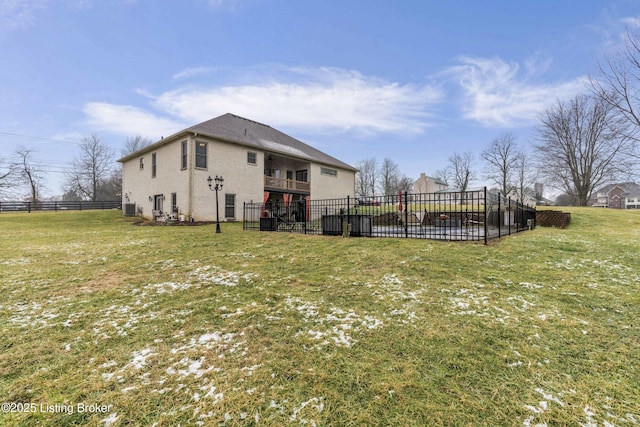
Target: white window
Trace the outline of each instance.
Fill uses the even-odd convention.
[[[337,177],[337,170],[321,167],[321,171],[320,169],[321,174],[330,176]]]
[[[253,164],[253,165],[257,164],[257,154],[254,152],[248,152],[247,155],[247,163],[249,164]]]
[[[305,168],[304,170],[300,170],[296,171],[296,181],[305,182],[309,181],[308,180],[308,172]]]
[[[181,144],[181,169],[183,170],[187,168],[187,141],[183,141]]]
[[[236,195],[234,194],[225,194],[225,218],[234,219],[235,217],[235,199]]]
[[[195,168],[207,169],[207,142],[196,141],[195,160]]]

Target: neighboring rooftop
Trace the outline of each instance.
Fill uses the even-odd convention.
[[[278,154],[289,156],[355,171],[358,170],[352,166],[314,148],[282,132],[267,125],[229,113],[220,116],[187,128],[173,135],[134,153],[124,157],[118,161],[124,162],[142,153],[153,150],[160,146],[170,142],[176,137],[186,133],[192,133],[224,140],[224,141],[243,145]]]
[[[436,177],[432,177],[427,175],[423,172],[419,174],[421,175],[420,176],[416,181],[423,179],[424,180],[429,180],[436,183],[436,184],[447,185],[449,185],[441,179]]]
[[[632,182],[627,182],[625,183],[619,183],[609,184],[597,190],[595,194],[602,193],[608,193],[617,187],[621,188],[625,192],[624,196],[631,197],[640,197],[640,185]]]

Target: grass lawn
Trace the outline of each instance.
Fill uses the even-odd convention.
[[[188,227],[137,227],[117,211],[0,214],[0,402],[0,425],[36,426],[213,425],[396,426],[529,426],[542,425],[627,426],[640,424],[640,212],[572,208],[572,225],[566,230],[540,228],[485,245],[418,240],[333,237],[242,231],[241,224],[222,224],[222,234],[215,235],[215,225]]]

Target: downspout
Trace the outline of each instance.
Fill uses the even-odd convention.
[[[188,201],[189,221],[192,221],[194,219],[194,215],[193,208],[194,204],[193,200],[194,194],[194,170],[193,159],[194,155],[193,155],[195,148],[192,149],[191,147],[195,147],[197,132],[195,132],[191,138],[191,135],[188,139],[187,150],[187,166],[189,171],[188,178]]]

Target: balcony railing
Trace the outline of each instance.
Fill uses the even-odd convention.
[[[264,176],[264,185],[266,188],[299,191],[310,192],[310,186],[309,182],[305,182],[282,178],[277,178],[268,176]]]

